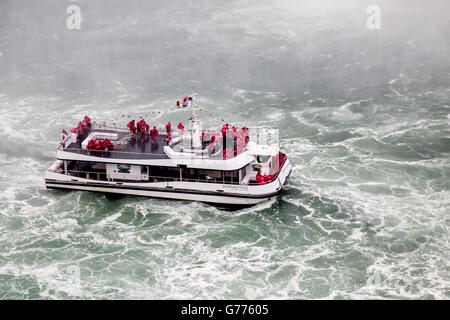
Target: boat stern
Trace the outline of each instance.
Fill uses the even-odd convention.
[[[290,162],[288,157],[286,155],[286,158],[278,176],[279,182],[280,180],[281,187],[283,187],[285,186],[292,171],[292,166]]]

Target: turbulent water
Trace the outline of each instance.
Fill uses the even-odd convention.
[[[381,30],[370,30],[366,27],[368,1],[169,1],[77,1],[83,18],[80,31],[66,28],[68,1],[0,1],[0,299],[269,299],[450,299],[449,241],[450,185],[450,51],[448,1],[378,1],[381,11]],[[201,203],[79,192],[45,190],[44,172],[54,161],[62,129],[70,129],[87,113],[90,117],[124,124],[129,116],[145,115],[149,124],[163,124],[168,120],[186,122],[189,112],[176,110],[175,102],[194,87],[199,90],[199,113],[205,126],[218,127],[225,121],[279,127],[282,148],[294,166],[287,187],[280,196],[251,208],[231,210]]]

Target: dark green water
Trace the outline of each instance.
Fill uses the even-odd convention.
[[[78,1],[84,18],[81,30],[70,31],[65,28],[67,1],[1,1],[0,8],[0,299],[169,299],[322,299],[450,299],[449,234],[450,192],[450,50],[448,3],[444,1],[379,1],[382,12],[382,30],[368,31],[366,25],[368,1],[273,1],[200,2],[126,1]],[[294,167],[286,190],[278,197],[249,209],[229,210],[199,203],[89,193],[45,190],[43,172],[53,163],[62,128],[69,129],[85,115],[125,123],[120,114],[148,114],[150,125],[187,120],[188,112],[176,112],[175,101],[191,91],[193,85],[199,90],[202,123],[213,128],[224,121],[279,127],[282,148]]]

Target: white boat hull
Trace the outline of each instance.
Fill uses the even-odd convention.
[[[143,196],[161,198],[196,201],[221,204],[234,205],[253,205],[264,201],[278,194],[286,183],[288,177],[292,170],[292,167],[287,158],[281,169],[277,179],[270,183],[262,185],[235,185],[180,181],[164,182],[140,183],[104,181],[95,181],[87,179],[79,178],[59,173],[47,171],[45,180],[47,188],[80,190],[107,193]]]
[[[205,202],[226,204],[245,205],[252,205],[267,200],[269,198],[242,198],[234,196],[227,196],[211,195],[197,194],[174,192],[165,192],[145,190],[134,190],[136,189],[129,190],[121,188],[106,188],[98,186],[70,185],[66,185],[47,183],[47,188],[70,189],[107,193],[125,194],[130,195],[152,197],[161,198]]]

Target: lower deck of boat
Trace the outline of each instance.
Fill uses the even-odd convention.
[[[71,190],[89,191],[93,192],[117,194],[169,199],[176,200],[194,201],[224,205],[237,206],[250,206],[267,200],[271,197],[275,196],[275,194],[260,196],[239,195],[226,193],[184,190],[177,189],[176,191],[170,189],[158,188],[140,188],[135,186],[96,184],[91,184],[72,182],[68,182],[46,181],[46,187],[50,189]]]

